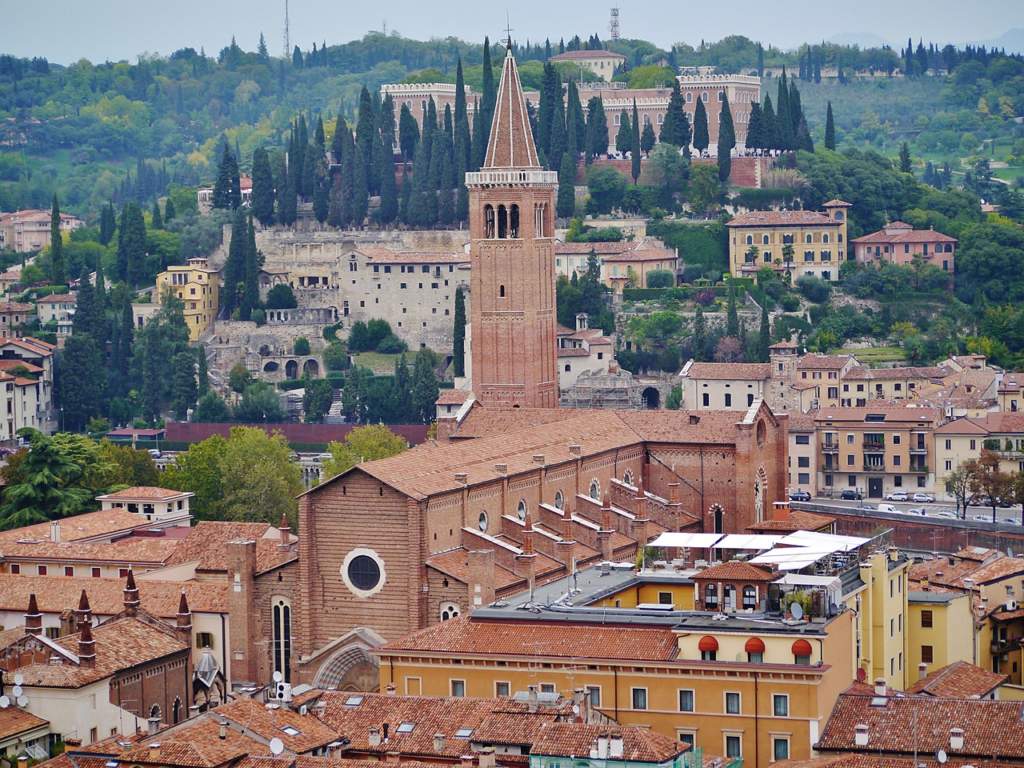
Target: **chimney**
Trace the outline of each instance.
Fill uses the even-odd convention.
[[[496,764],[495,754],[495,750],[493,746],[486,746],[481,748],[477,754],[477,763],[480,768],[495,768]]]
[[[227,731],[227,720],[220,720],[218,728],[218,738],[221,740],[225,740]]]
[[[949,745],[951,751],[959,751],[963,749],[965,732],[962,728],[955,727],[950,729],[949,736]]]
[[[919,678],[923,678],[927,676],[927,664],[921,661],[918,665]]]
[[[53,520],[50,524],[50,538],[53,543],[61,543],[61,528],[59,520]]]
[[[396,696],[396,687],[392,681],[386,687],[386,695],[391,696]]]
[[[603,561],[610,561],[613,559],[612,536],[614,532],[611,504],[609,494],[605,492],[602,503],[600,527],[598,531],[598,543]]]
[[[129,568],[123,592],[124,611],[128,616],[135,616],[140,604],[139,591],[136,585],[132,569]]]
[[[544,454],[534,454],[532,457],[533,462],[542,465],[546,464],[545,463],[545,458]]]
[[[527,511],[524,521],[524,528],[522,536],[522,554],[532,556],[535,554],[533,537],[534,537],[532,518],[531,514]]]
[[[888,547],[888,558],[890,562],[896,562],[899,557],[899,550],[895,547]]]
[[[589,722],[589,707],[590,701],[585,688],[575,688],[572,695],[574,718],[574,722],[581,723],[585,723]]]
[[[460,764],[461,768],[473,768],[474,764],[474,758],[472,754],[463,754],[460,759]]]
[[[886,683],[884,678],[879,677],[875,679],[874,686],[874,692],[875,696],[883,697],[887,695],[887,688]]]
[[[192,614],[188,604],[185,590],[183,588],[180,594],[178,612],[176,618],[176,632],[183,641],[187,643],[191,643],[192,625]]]
[[[568,448],[570,455],[577,457],[580,457],[582,454],[582,445],[575,443],[570,444]]]
[[[484,550],[471,550],[467,552],[470,601],[470,611],[492,604],[496,599],[494,574],[495,570],[495,552],[492,548]]]
[[[85,589],[83,589],[80,595],[80,599],[78,607],[75,613],[75,624],[74,631],[80,631],[83,624],[91,624],[92,616],[91,609]]]
[[[370,747],[379,747],[381,744],[381,737],[380,730],[375,727],[370,727],[368,734],[368,743]]]
[[[435,753],[444,753],[446,746],[446,737],[444,733],[439,732],[434,734],[433,741],[433,749]]]
[[[456,482],[462,485],[466,484],[468,480],[468,474],[464,472],[459,472],[454,475]]]
[[[928,578],[926,576],[920,580],[920,591],[929,591],[930,586]]]
[[[864,724],[857,724],[855,727],[855,745],[859,747],[867,746],[869,742],[869,738],[868,725]]]
[[[389,741],[389,725],[386,721],[384,724],[383,722],[381,733],[383,742],[386,743]]]
[[[17,768],[28,768],[29,756],[24,753],[20,753],[17,758]]]
[[[609,744],[609,759],[622,759],[624,755],[624,740],[621,731],[612,731],[610,735]]]
[[[391,763],[396,764],[401,761],[401,755],[400,751],[396,750],[388,750],[385,755],[385,763]]]
[[[36,597],[34,593],[30,594],[28,607],[25,616],[25,630],[27,634],[38,636],[42,635],[43,631],[42,624],[42,616],[38,608]]]
[[[281,520],[278,528],[280,537],[279,546],[282,549],[287,549],[291,546],[290,527],[287,517],[284,513],[282,513]]]
[[[92,633],[90,624],[82,624],[78,642],[78,651],[79,663],[81,667],[94,667],[96,658],[95,647],[95,642]]]
[[[528,686],[527,696],[528,710],[531,714],[537,712],[539,705],[538,687],[532,684]]]
[[[494,468],[496,473],[503,476],[507,474],[508,470],[508,465],[504,463],[495,463]]]
[[[157,715],[153,715],[148,718],[147,723],[148,731],[148,735],[152,736],[156,734],[159,730],[160,726],[160,717]]]
[[[160,743],[155,742],[148,745],[148,760],[152,763],[160,763]]]

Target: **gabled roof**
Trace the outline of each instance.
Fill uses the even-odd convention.
[[[634,762],[655,763],[667,763],[689,749],[687,745],[646,728],[613,726],[579,723],[544,723],[533,743],[529,753],[537,755],[573,758],[583,758],[590,754],[591,747],[601,736],[618,735],[623,739],[623,755],[621,760]]]
[[[725,561],[708,567],[694,574],[694,580],[769,582],[776,580],[777,575],[763,568],[740,561]]]
[[[286,750],[297,754],[311,751],[327,745],[338,738],[337,732],[314,717],[302,715],[284,706],[269,707],[252,699],[239,698],[216,708],[216,714],[241,727],[244,732],[252,732],[268,742],[275,737],[281,739]]]
[[[1008,680],[1008,675],[992,672],[965,661],[957,661],[932,672],[919,680],[908,689],[909,693],[927,694],[932,696],[969,698],[973,696],[983,697]]]
[[[0,709],[0,740],[5,740],[41,728],[49,727],[49,722],[19,707],[12,707]]]
[[[613,58],[623,60],[627,58],[622,54],[607,50],[575,50],[566,52],[551,56],[549,60],[555,62],[594,59],[602,59]]]
[[[727,222],[726,227],[798,226],[828,225],[838,227],[842,223],[833,220],[823,213],[803,210],[793,211],[751,211],[737,215]]]
[[[495,109],[483,169],[541,168],[531,129],[525,100],[514,56],[510,47],[505,58],[497,92]]]
[[[705,362],[692,362],[686,374],[686,378],[697,380],[751,380],[762,381],[771,377],[771,363],[727,363]]]

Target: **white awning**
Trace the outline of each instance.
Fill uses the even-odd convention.
[[[782,538],[779,542],[781,544],[800,547],[810,547],[821,550],[834,551],[849,551],[858,548],[869,541],[865,538],[800,530],[792,533]]]
[[[657,537],[654,541],[650,542],[650,546],[657,547],[684,548],[712,548],[716,542],[723,538],[723,534],[708,533],[664,532]]]
[[[761,551],[770,549],[781,540],[783,536],[773,535],[751,534],[728,534],[712,546],[717,549],[727,549]]]

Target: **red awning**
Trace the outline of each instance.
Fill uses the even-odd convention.
[[[793,655],[798,657],[802,656],[811,657],[813,649],[811,645],[806,639],[797,639],[792,646],[792,651]]]
[[[746,641],[745,650],[748,654],[757,653],[765,653],[765,644],[760,638],[752,637]]]
[[[703,636],[699,642],[698,647],[701,652],[717,652],[719,647],[718,641],[713,636]]]

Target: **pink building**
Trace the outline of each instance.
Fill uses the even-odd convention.
[[[954,272],[956,239],[932,229],[924,230],[916,230],[910,225],[901,221],[896,221],[886,225],[883,229],[850,241],[853,247],[855,260],[861,264],[876,264],[883,261],[902,266],[911,264],[915,256],[920,255],[926,262],[934,265],[950,273]]]

